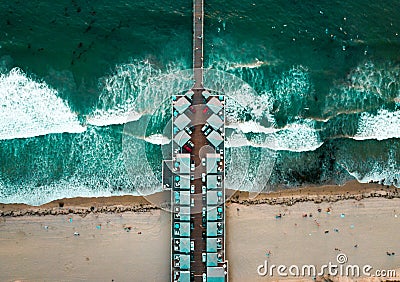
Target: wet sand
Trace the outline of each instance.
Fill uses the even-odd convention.
[[[41,207],[31,207],[23,205],[0,205],[3,214],[0,218],[0,281],[113,281],[169,281],[170,263],[170,214],[154,207],[141,197],[122,197],[81,199],[66,199],[53,202]],[[347,254],[349,264],[370,264],[376,269],[400,269],[400,242],[398,235],[400,231],[400,199],[396,196],[398,191],[371,185],[360,185],[353,183],[352,187],[337,194],[329,192],[333,187],[325,187],[323,194],[318,188],[307,188],[300,191],[284,191],[277,194],[260,195],[256,198],[249,200],[245,193],[236,194],[227,205],[226,213],[227,233],[227,253],[230,269],[230,281],[248,281],[281,280],[276,277],[262,277],[257,274],[257,267],[267,259],[270,264],[323,264],[336,261],[337,253]],[[395,252],[395,256],[387,256],[386,251]],[[63,207],[58,206],[60,201],[64,203]],[[349,200],[341,200],[346,195]],[[76,237],[73,232],[80,232]],[[280,213],[282,218],[276,218]]]

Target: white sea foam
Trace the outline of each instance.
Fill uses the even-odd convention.
[[[124,134],[122,141],[125,164],[125,166],[133,186],[140,195],[149,195],[154,193],[159,192],[162,186],[159,179],[157,177],[157,172],[161,177],[161,166],[158,171],[154,171],[147,160],[146,153],[146,145],[144,140],[135,137],[129,134]]]
[[[14,68],[9,73],[0,75],[0,139],[26,138],[43,135],[51,133],[61,133],[65,132],[72,133],[80,133],[86,130],[80,123],[76,114],[71,111],[66,102],[59,97],[57,91],[51,88],[43,82],[37,82],[30,78],[19,68]]]
[[[273,127],[266,127],[261,125],[255,121],[251,120],[250,121],[246,121],[241,123],[232,123],[226,126],[226,128],[231,128],[240,130],[243,133],[266,133],[268,134],[273,133],[278,131],[280,130]]]
[[[226,119],[228,124],[233,123],[242,122],[250,117],[252,121],[258,121],[262,120],[269,125],[276,123],[272,113],[278,113],[289,119],[287,120],[293,120],[299,116],[307,105],[308,97],[313,93],[313,89],[307,67],[299,66],[294,66],[286,72],[283,72],[274,82],[274,87],[268,86],[259,93],[258,93],[247,84],[239,78],[234,76],[232,78],[227,75],[218,77],[217,81],[223,81],[226,94],[228,98],[226,106]],[[257,81],[265,80],[264,73],[255,72],[251,71],[252,80]],[[231,82],[233,81],[242,81],[241,84]],[[230,87],[225,87],[226,83]],[[217,77],[215,74],[212,78]]]
[[[86,120],[87,124],[88,124],[101,127],[102,126],[114,125],[121,124],[125,124],[125,123],[139,120],[142,116],[142,115],[133,111],[129,112],[120,111],[116,111],[112,109],[108,110],[109,111],[104,111],[96,109],[93,113],[88,116]]]
[[[227,125],[239,123],[244,121],[243,117],[247,114],[251,116],[252,121],[256,121],[260,120],[264,118],[270,123],[276,123],[273,117],[270,113],[272,109],[273,105],[272,95],[269,93],[263,93],[259,95],[248,85],[243,85],[239,88],[231,91],[227,93],[226,112],[226,117]]]
[[[102,78],[100,82],[101,93],[96,108],[87,118],[87,123],[98,126],[105,126],[113,124],[123,124],[129,121],[130,116],[134,120],[140,119],[141,114],[135,110],[135,101],[139,92],[143,90],[146,86],[150,77],[157,75],[159,72],[147,61],[137,62],[129,64],[124,64],[116,66],[115,73],[107,77]]]
[[[0,182],[0,202],[5,204],[10,203],[22,203],[30,205],[37,206],[56,200],[65,198],[88,197],[104,197],[124,195],[128,194],[136,196],[140,194],[133,192],[126,193],[122,192],[111,192],[103,187],[99,187],[99,189],[95,190],[83,184],[81,179],[76,179],[72,178],[67,180],[59,180],[54,183],[32,188],[34,189],[27,189],[25,185],[22,187],[18,187],[18,185],[13,185],[12,187],[8,187],[5,185],[2,187]],[[15,193],[8,195],[3,192],[8,190],[17,191]]]
[[[248,147],[237,147],[235,148],[231,148],[229,156],[226,160],[227,167],[226,176],[226,181],[225,185],[230,189],[253,192],[254,193],[259,193],[265,188],[265,184],[267,183],[272,172],[275,164],[277,153],[266,148],[260,148],[260,150],[253,151]]]
[[[388,149],[386,156],[381,156],[380,158],[376,158],[372,160],[362,160],[356,159],[355,161],[350,159],[346,158],[339,160],[339,163],[354,177],[361,183],[378,182],[385,185],[393,185],[400,188],[400,168],[398,160],[398,148],[395,144],[393,147]]]
[[[271,141],[267,141],[267,143],[272,145],[269,149],[277,150],[281,150],[297,152],[313,151],[320,147],[323,143],[320,138],[319,133],[313,125],[315,121],[308,120],[290,124],[286,126],[282,129],[271,135]]]
[[[267,148],[276,151],[291,151],[296,152],[313,151],[320,147],[323,143],[320,138],[319,133],[315,128],[315,121],[306,119],[308,120],[302,120],[289,124],[283,128],[265,128],[253,122],[247,122],[243,124],[239,124],[236,128],[239,132],[228,137],[227,142],[227,147],[232,147],[247,146]],[[239,133],[253,133],[249,140],[242,134]]]
[[[132,63],[117,65],[115,69],[115,73],[109,76],[102,78],[100,82],[101,93],[95,109],[87,118],[88,123],[97,126],[105,126],[115,124],[124,124],[131,121],[135,121],[146,114],[152,113],[166,101],[171,95],[176,94],[189,89],[193,83],[191,79],[191,72],[187,71],[179,71],[180,67],[177,65],[168,66],[167,70],[163,70],[158,69],[148,61],[136,61]]]
[[[228,135],[225,146],[232,148],[248,146],[266,148],[276,151],[291,151],[295,152],[312,151],[320,147],[323,143],[320,138],[319,133],[315,128],[313,120],[303,120],[290,124],[282,128],[265,128],[252,121],[229,126],[232,129],[236,129],[235,133]],[[148,137],[135,136],[136,139],[140,139],[153,144],[162,145],[168,144],[172,141],[167,137],[161,134],[155,134]],[[249,137],[243,135],[251,133]]]
[[[255,61],[248,63],[229,63],[223,68],[226,70],[232,70],[240,68],[246,68],[250,69],[257,68],[264,66],[275,64],[277,62],[274,62],[262,61],[256,58]]]
[[[134,170],[133,178],[138,175],[137,182],[132,181],[127,169],[130,159],[125,159],[120,147],[115,138],[115,131],[111,128],[103,128],[89,127],[83,134],[66,135],[50,134],[40,138],[13,140],[4,143],[3,155],[10,162],[9,167],[21,166],[21,170],[8,174],[0,172],[0,202],[8,203],[15,202],[31,204],[35,205],[66,197],[88,197],[107,196],[123,194],[136,194],[135,186],[140,187],[142,183],[148,181],[148,176],[152,173],[151,169],[144,171]],[[137,151],[138,164],[133,169],[141,165],[146,158],[146,151]],[[26,150],[28,143],[30,148],[38,148],[34,155],[31,150]],[[137,143],[130,143],[135,149]],[[142,139],[138,143],[145,143]]]
[[[226,138],[225,147],[235,148],[248,146],[252,145],[250,143],[244,135],[239,132],[234,132],[233,134]]]
[[[346,80],[338,82],[329,92],[325,99],[325,106],[324,113],[329,116],[334,116],[339,113],[358,112],[362,112],[373,109],[383,101],[388,102],[395,101],[400,95],[400,84],[399,82],[400,70],[399,66],[391,63],[377,64],[370,61],[359,65],[348,74]]]
[[[145,138],[145,141],[153,144],[160,145],[165,145],[170,143],[171,141],[170,139],[165,136],[161,134],[155,134]]]
[[[377,182],[382,184],[385,185],[393,185],[398,188],[400,188],[400,183],[397,182],[395,185],[393,181],[395,179],[400,179],[400,170],[389,170],[385,168],[379,167],[377,164],[372,170],[366,173],[363,173],[355,171],[348,171],[350,175],[352,175],[358,182],[363,183]]]
[[[362,113],[359,120],[357,134],[353,138],[356,140],[361,140],[372,139],[381,140],[393,138],[400,138],[400,111],[391,112],[387,110],[379,110],[376,115],[368,113]]]

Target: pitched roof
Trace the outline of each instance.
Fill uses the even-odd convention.
[[[223,124],[223,122],[220,117],[215,114],[213,114],[207,119],[207,123],[211,125],[210,126],[214,128],[214,130],[218,130]]]
[[[215,147],[218,147],[223,141],[223,139],[220,134],[215,131],[213,131],[207,136],[207,140]]]
[[[176,162],[178,163],[177,168],[179,168],[179,173],[182,174],[186,174],[190,173],[190,154],[176,154]],[[181,146],[186,143],[188,141],[186,135],[184,139],[177,140],[180,141],[186,141],[181,145],[177,142],[179,146],[180,145]]]
[[[209,91],[206,90],[202,92],[203,97],[206,99],[211,95]]]
[[[174,137],[174,141],[181,147],[189,140],[190,140],[190,135],[188,135],[185,131],[181,131]]]
[[[207,238],[206,243],[207,252],[217,252],[217,238]]]
[[[178,116],[174,121],[174,125],[178,127],[181,130],[185,128],[183,127],[185,127],[190,123],[190,119],[184,114],[182,114]]]
[[[174,104],[175,109],[181,114],[190,106],[190,102],[184,97],[180,97]]]
[[[213,112],[217,114],[218,113],[220,112],[223,107],[222,103],[215,97],[211,98],[208,102],[207,105]]]
[[[207,188],[212,189],[213,189],[217,188],[217,175],[207,175]]]
[[[181,238],[179,239],[180,245],[179,243],[180,251],[180,252],[185,253],[190,253],[190,238]]]
[[[218,167],[217,163],[220,159],[220,154],[211,153],[207,153],[209,154],[206,154],[206,169],[208,174],[211,173],[217,173],[217,169]]]

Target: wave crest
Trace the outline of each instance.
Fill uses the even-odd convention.
[[[80,124],[77,114],[72,112],[67,102],[58,97],[58,92],[50,87],[44,82],[38,82],[29,77],[20,68],[14,68],[9,73],[0,75],[0,140],[34,137],[51,133],[79,133],[85,131],[86,127]]]

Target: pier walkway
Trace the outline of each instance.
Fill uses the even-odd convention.
[[[228,263],[225,258],[225,189],[224,185],[225,173],[225,149],[224,144],[225,130],[224,126],[225,120],[225,96],[204,88],[203,80],[204,10],[204,0],[193,0],[193,74],[194,84],[191,90],[185,93],[178,93],[172,96],[172,160],[165,160],[163,166],[163,188],[171,191],[171,209],[172,213],[171,228],[171,281],[176,282],[207,282],[223,282],[228,281]]]
[[[194,77],[195,83],[193,89],[203,89],[203,53],[204,31],[204,0],[194,0],[193,11],[193,61]]]

